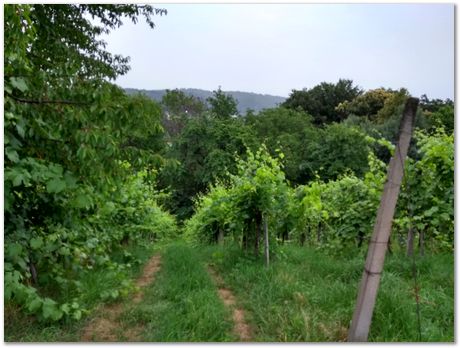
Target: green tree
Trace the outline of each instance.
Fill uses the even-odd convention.
[[[161,105],[163,109],[163,118],[162,123],[166,131],[170,138],[176,137],[182,130],[188,118],[201,116],[207,109],[206,104],[201,100],[191,95],[188,95],[178,89],[173,90],[167,90],[161,101]]]
[[[392,93],[390,97],[386,99],[382,108],[378,112],[376,116],[376,123],[383,123],[391,118],[395,115],[402,116],[402,109],[406,101],[409,96],[408,90],[401,88],[398,92]]]
[[[185,114],[191,117],[201,115],[206,109],[206,105],[200,99],[195,97],[192,95],[187,95],[182,91],[178,89],[172,90],[166,90],[165,94],[162,98],[161,102],[164,112],[170,115],[178,115]]]
[[[304,175],[312,178],[317,174],[324,180],[335,180],[341,175],[345,174],[351,171],[358,177],[362,177],[368,170],[368,156],[371,150],[370,144],[365,134],[356,127],[351,127],[341,124],[334,123],[325,127],[324,129],[318,129],[316,136],[309,146],[310,152],[306,153],[302,159],[301,166],[307,173]]]
[[[434,131],[438,128],[443,127],[445,131],[449,133],[454,131],[454,103],[449,99],[444,100],[438,99],[428,99],[426,95],[422,95],[420,99],[420,108],[424,117],[426,118],[428,125],[426,128],[430,128],[431,131]]]
[[[419,105],[422,110],[430,112],[436,112],[441,108],[445,107],[446,106],[454,106],[454,102],[452,100],[448,99],[444,100],[438,99],[429,99],[425,94],[420,97],[420,103]]]
[[[168,156],[176,162],[171,161],[160,173],[160,185],[164,188],[170,188],[172,193],[168,206],[181,220],[192,215],[193,205],[193,200],[197,194],[205,191],[214,181],[227,177],[227,172],[236,173],[236,167],[235,154],[242,155],[246,152],[246,145],[253,143],[253,136],[249,128],[239,119],[223,119],[205,116],[188,120],[182,132],[174,141]]]
[[[336,107],[341,103],[352,100],[362,93],[358,87],[354,86],[352,80],[340,79],[336,84],[324,82],[310,89],[305,88],[302,90],[293,90],[292,92],[282,105],[287,108],[294,109],[300,109],[313,116],[314,123],[318,125],[326,123],[337,122],[341,121],[345,117],[336,111]]]
[[[431,122],[435,128],[444,128],[447,133],[453,133],[455,129],[455,122],[454,105],[446,105],[441,107],[436,111],[430,114],[426,114],[426,116]]]
[[[223,118],[221,119],[229,118],[235,115],[238,115],[237,102],[232,96],[223,92],[220,87],[215,91],[213,91],[213,96],[207,99],[207,101],[210,105],[210,110],[213,115],[218,118]]]
[[[134,208],[146,222],[149,212],[160,210],[141,209],[139,200],[116,196],[124,185],[131,185],[133,172],[145,170],[145,177],[136,180],[145,192],[149,192],[149,177],[154,179],[154,168],[162,162],[157,153],[162,131],[160,124],[160,107],[145,97],[129,97],[119,88],[106,81],[128,71],[127,58],[110,54],[97,36],[121,25],[120,17],[125,16],[135,22],[139,16],[144,16],[148,24],[153,27],[152,15],[165,12],[149,6],[125,5],[5,5],[4,90],[4,135],[5,157],[4,174],[5,226],[5,299],[22,305],[25,311],[36,313],[43,319],[59,320],[64,315],[79,319],[83,312],[76,297],[72,303],[57,303],[60,290],[79,293],[78,276],[94,266],[104,267],[120,274],[122,266],[110,261],[110,252],[127,238],[135,240],[135,236],[124,234],[120,220],[127,218]],[[56,297],[56,301],[40,294],[45,287]],[[111,220],[109,211],[117,212],[120,224]],[[97,19],[102,25],[94,25],[90,17]],[[146,197],[142,197],[143,204],[151,206]],[[119,284],[126,287],[129,282],[125,280]]]
[[[264,110],[256,115],[250,115],[246,116],[246,124],[253,129],[258,139],[259,143],[265,143],[271,155],[275,156],[277,150],[281,150],[285,156],[283,160],[286,177],[292,184],[304,183],[302,175],[302,171],[299,165],[304,153],[308,151],[308,143],[312,140],[311,136],[313,132],[312,125],[312,117],[304,112],[278,107]]]
[[[359,95],[352,100],[348,100],[341,103],[336,107],[336,111],[341,114],[343,118],[347,118],[351,115],[362,116],[367,116],[370,120],[374,120],[379,112],[384,106],[386,101],[393,96],[397,92],[390,89],[378,88],[379,89],[370,90],[363,93]]]

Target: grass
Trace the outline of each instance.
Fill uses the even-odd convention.
[[[221,246],[191,247],[179,242],[161,247],[162,265],[152,285],[144,289],[144,296],[141,303],[132,306],[129,296],[123,302],[125,311],[119,319],[121,334],[136,331],[145,342],[224,342],[237,340],[232,331],[232,315],[219,298],[216,287],[206,269],[206,264],[212,264],[245,311],[245,319],[252,326],[254,340],[261,342],[336,342],[346,340],[364,264],[364,257],[361,252],[351,256],[332,256],[311,248],[288,245],[279,248],[268,270],[261,259],[245,255],[238,247],[230,245]],[[450,254],[427,255],[416,259],[416,265],[420,299],[421,339],[417,320],[412,260],[398,253],[387,256],[368,341],[379,342],[454,342],[454,256]],[[41,323],[32,317],[21,314],[18,308],[8,305],[5,308],[5,342],[48,342],[79,341],[82,329],[93,315],[79,322]],[[96,271],[83,275],[81,280],[85,289],[84,303],[97,314],[101,291],[117,287],[117,280],[102,271]],[[127,250],[145,262],[154,251],[148,248],[131,248]],[[130,277],[138,277],[143,264],[134,264],[128,271]],[[113,257],[127,257],[121,254]]]
[[[80,340],[81,331],[88,321],[91,315],[86,320],[84,319],[77,322],[72,320],[65,320],[55,323],[45,322],[41,322],[33,316],[23,314],[18,306],[6,304],[4,312],[4,322],[5,342],[76,342]],[[106,270],[100,270],[96,269],[82,274],[79,280],[82,284],[84,291],[81,295],[80,300],[82,307],[91,309],[97,312],[98,305],[102,304],[101,293],[118,287],[120,280],[111,273]],[[154,252],[151,246],[129,245],[123,250],[138,258],[141,262],[133,262],[132,267],[127,270],[129,278],[135,278],[140,274],[143,265]],[[59,295],[58,300],[64,301],[78,295],[73,292],[68,292]],[[119,261],[124,257],[123,251],[119,251],[117,254],[113,255],[113,259]]]
[[[216,288],[199,257],[197,251],[183,244],[175,243],[165,249],[162,258],[161,268],[152,287],[146,289],[142,304],[124,314],[124,324],[129,330],[130,326],[144,326],[144,334],[143,341],[156,342],[201,342],[205,341],[212,342],[233,341],[232,330],[231,315],[220,300],[216,292]]]
[[[334,342],[346,340],[347,332],[353,312],[364,263],[364,258],[360,255],[349,258],[329,256],[313,249],[290,246],[280,248],[278,258],[267,270],[263,265],[262,260],[256,261],[243,255],[238,248],[213,246],[205,248],[201,255],[215,264],[227,285],[232,289],[248,313],[248,317],[253,327],[257,328],[255,340],[268,342],[291,341],[321,342],[330,341]],[[386,342],[414,342],[419,340],[411,260],[401,255],[394,254],[387,257],[370,332],[369,341]],[[452,342],[454,338],[454,300],[453,255],[426,256],[417,260],[418,284],[420,288],[421,328],[422,333],[421,341],[438,342]]]

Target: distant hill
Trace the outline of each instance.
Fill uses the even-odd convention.
[[[238,111],[241,113],[245,113],[248,108],[258,112],[263,109],[275,107],[286,99],[285,97],[276,96],[264,94],[260,94],[248,92],[232,91],[225,91],[224,93],[232,95],[238,103]],[[160,101],[167,90],[148,90],[129,88],[125,88],[125,91],[129,94],[141,93],[146,95],[157,101]],[[192,95],[205,101],[208,98],[212,96],[212,91],[197,89],[179,89],[188,95]]]

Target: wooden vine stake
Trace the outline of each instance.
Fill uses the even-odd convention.
[[[263,219],[264,221],[264,241],[265,247],[264,249],[265,253],[266,267],[269,267],[269,244],[268,225],[268,217],[265,215]]]
[[[380,280],[381,274],[383,269],[385,256],[390,236],[393,217],[403,176],[404,164],[410,143],[417,108],[419,100],[415,98],[409,98],[406,103],[401,122],[399,134],[399,140],[392,158],[389,165],[387,179],[381,199],[373,232],[369,245],[367,257],[351,326],[349,330],[348,337],[348,342],[363,342],[367,341]]]

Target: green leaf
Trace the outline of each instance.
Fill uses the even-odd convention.
[[[19,157],[17,151],[16,151],[10,147],[8,147],[5,149],[5,153],[9,160],[15,163],[19,162]]]
[[[52,317],[53,313],[56,309],[56,302],[49,298],[46,298],[43,302],[42,313],[44,318],[47,319],[51,317]]]
[[[15,259],[22,255],[21,254],[23,250],[22,246],[20,244],[16,243],[10,243],[12,244],[7,244],[6,248],[7,254],[8,257],[14,259]]]
[[[43,302],[42,313],[44,318],[46,319],[50,319],[54,321],[61,319],[64,313],[58,306],[58,304],[53,300],[49,298],[46,298]]]
[[[31,248],[35,250],[41,248],[43,245],[43,238],[41,237],[36,237],[38,238],[33,238],[30,240],[30,244]]]
[[[428,210],[426,211],[424,215],[430,217],[440,209],[436,206],[434,206],[432,207]]]
[[[23,174],[21,173],[17,173],[15,177],[14,177],[12,182],[14,187],[19,186],[24,182],[25,184],[25,178]]]
[[[70,249],[67,247],[61,247],[59,250],[59,254],[66,256],[66,255],[70,255],[71,253],[70,254]]]
[[[109,201],[108,203],[107,201],[101,209],[101,213],[104,214],[109,214],[115,210],[116,208],[116,207],[114,203]]]
[[[73,318],[76,320],[80,320],[82,315],[82,314],[81,310],[76,310],[73,314]]]
[[[17,262],[17,263],[21,268],[22,269],[25,271],[29,270],[28,269],[27,265],[24,259],[20,258],[22,259],[18,259]]]
[[[119,291],[117,290],[112,290],[110,294],[113,299],[116,299],[119,295]]]
[[[5,92],[7,92],[9,94],[13,93],[12,92],[12,88],[7,84],[5,84],[4,87]]]
[[[27,308],[30,312],[34,313],[35,312],[42,306],[42,302],[41,298],[35,298],[28,304]]]
[[[53,321],[57,321],[61,319],[64,313],[63,311],[56,307],[57,308],[53,310],[51,314],[51,318]]]
[[[55,179],[50,180],[47,184],[47,192],[50,193],[58,193],[62,191],[66,188],[66,182],[63,180],[55,178]]]
[[[15,88],[19,89],[21,92],[25,92],[28,88],[26,83],[24,79],[19,77],[11,77],[10,80],[11,85]]]
[[[90,206],[91,204],[90,200],[88,199],[86,195],[82,194],[79,194],[73,201],[73,205],[78,208],[86,208]]]
[[[64,174],[64,179],[66,183],[66,186],[71,189],[76,187],[77,185],[77,181],[70,173],[66,172],[65,176]]]
[[[61,305],[60,309],[67,315],[70,313],[70,307],[69,303],[65,303]]]
[[[54,174],[57,176],[62,176],[63,172],[63,167],[61,165],[53,164],[49,166],[49,170]]]
[[[5,282],[4,291],[4,299],[5,301],[9,301],[11,299],[12,293],[12,288],[6,283]]]
[[[22,125],[18,124],[16,124],[16,130],[17,130],[19,135],[24,139],[25,137],[25,131]]]
[[[4,271],[12,271],[13,269],[13,265],[9,262],[4,262]]]

